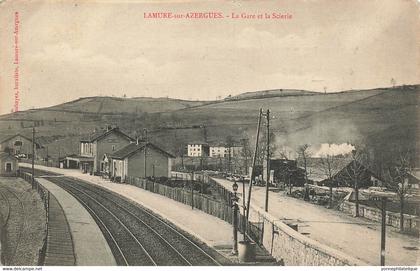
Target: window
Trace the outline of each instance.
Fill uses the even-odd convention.
[[[23,145],[22,141],[18,140],[17,139],[14,143],[15,146],[22,146]]]
[[[116,146],[114,145],[112,145],[112,151],[115,151]]]

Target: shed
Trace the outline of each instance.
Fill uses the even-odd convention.
[[[19,168],[18,163],[18,158],[11,154],[6,152],[0,152],[0,176],[17,176],[17,172]]]
[[[171,161],[174,156],[151,143],[139,142],[141,143],[132,143],[110,155],[112,161],[112,165],[110,169],[112,177],[121,177],[121,179],[125,179],[127,177],[150,177],[170,177],[171,169]],[[146,164],[144,159],[146,156]]]

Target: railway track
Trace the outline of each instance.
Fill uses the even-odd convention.
[[[10,240],[17,240],[14,243],[8,242],[6,249],[5,256],[5,260],[6,264],[9,264],[15,262],[16,254],[21,242],[23,229],[25,222],[25,208],[24,204],[18,195],[11,189],[0,184],[0,193],[5,200],[8,206],[8,212],[6,217],[4,221],[4,227],[7,227],[7,230]]]
[[[9,200],[8,199],[8,198],[4,192],[4,190],[3,192],[0,186],[0,195],[4,202],[2,205],[5,206],[6,212],[6,214],[2,214],[3,223],[2,227],[5,227],[9,218],[10,214],[10,209],[11,209]]]
[[[88,183],[70,178],[61,176],[54,176],[48,173],[41,171],[36,171],[36,175],[39,174],[50,181],[60,186],[72,195],[85,207],[95,220],[103,233],[113,253],[118,265],[143,265],[176,266],[220,265],[208,248],[204,248],[190,239],[173,226],[145,208],[110,191]]]

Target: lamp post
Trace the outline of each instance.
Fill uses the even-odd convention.
[[[238,208],[237,199],[238,201],[237,195],[238,185],[235,180],[233,185],[232,186],[234,193],[233,201],[232,205],[233,209],[233,249],[231,254],[233,255],[237,255],[238,253],[238,221],[237,216],[238,212]]]

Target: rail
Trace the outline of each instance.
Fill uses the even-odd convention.
[[[233,224],[233,208],[230,201],[233,194],[213,181],[215,186],[217,184],[216,189],[221,188],[217,191],[222,194],[227,202],[216,200],[207,195],[199,193],[191,193],[191,191],[182,188],[172,187],[136,177],[127,177],[126,183],[163,196],[184,204],[191,206],[208,214],[218,218],[230,224]],[[238,218],[239,232],[243,232],[244,229],[246,229],[248,237],[260,245],[262,244],[262,226],[258,223],[248,222],[248,226],[244,227],[245,218],[238,212]],[[208,182],[212,185],[211,181]]]
[[[32,174],[25,172],[19,171],[19,176],[29,183],[31,184],[32,189],[36,190],[40,197],[43,202],[45,210],[45,217],[46,221],[45,226],[45,235],[41,248],[39,249],[38,264],[40,266],[44,264],[47,247],[48,236],[49,220],[49,210],[50,192],[34,178],[33,179]]]

